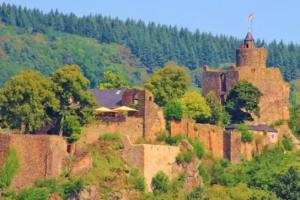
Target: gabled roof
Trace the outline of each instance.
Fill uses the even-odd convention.
[[[105,89],[101,90],[97,89],[93,89],[92,92],[95,98],[98,105],[98,106],[110,108],[113,108],[121,106],[122,102],[122,97],[124,93],[125,89]]]
[[[259,124],[257,125],[248,125],[249,129],[253,131],[258,131],[273,132],[277,132],[277,130],[265,124]],[[231,130],[236,129],[237,124],[231,124],[225,128],[228,130]]]

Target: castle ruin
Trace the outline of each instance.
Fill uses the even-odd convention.
[[[254,119],[253,124],[271,124],[278,120],[288,120],[289,118],[288,100],[289,96],[289,86],[283,79],[281,74],[279,68],[271,67],[266,67],[267,55],[267,49],[263,48],[256,48],[252,34],[248,32],[246,37],[240,48],[236,50],[236,66],[232,66],[223,70],[218,70],[212,69],[207,66],[204,66],[202,81],[202,92],[205,97],[210,91],[214,91],[215,94],[220,103],[224,103],[229,92],[233,88],[237,81],[245,80],[251,83],[259,89],[263,95],[262,96],[259,103],[260,111],[260,117],[253,116]]]

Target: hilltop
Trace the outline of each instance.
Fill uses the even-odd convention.
[[[113,70],[125,75],[132,85],[140,84],[147,76],[146,68],[131,53],[130,49],[124,46],[116,44],[102,44],[93,39],[79,36],[50,30],[46,33],[42,33],[12,26],[6,26],[1,23],[0,32],[0,55],[1,59],[0,66],[0,85],[2,85],[12,76],[23,70],[28,68],[36,70],[46,75],[50,74],[55,70],[66,64],[78,64],[84,74],[91,82],[91,87],[95,87],[98,83],[102,76],[102,72],[106,70]]]

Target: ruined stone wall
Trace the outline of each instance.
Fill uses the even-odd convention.
[[[122,157],[129,166],[133,167],[138,168],[141,172],[145,179],[147,190],[150,190],[152,178],[158,173],[156,172],[162,171],[169,176],[173,175],[172,174],[172,166],[176,161],[176,157],[179,153],[180,149],[177,147],[165,145],[159,145],[139,144],[135,145],[131,144],[129,137],[123,137],[124,150],[122,152]]]
[[[221,128],[217,126],[209,124],[196,124],[196,130],[198,137],[199,141],[203,143],[205,148],[205,151],[212,154],[213,157],[219,158],[223,158],[224,156],[224,130]]]
[[[211,70],[207,67],[204,67],[202,75],[202,95],[205,96],[211,91],[214,91],[217,98],[220,103],[221,101],[221,92],[222,94],[221,87],[221,72],[219,71],[215,71]]]
[[[0,134],[0,149],[7,149],[3,151],[7,152],[9,148],[16,150],[18,157],[20,165],[19,170],[13,180],[12,185],[15,189],[20,189],[21,187],[28,186],[32,185],[37,179],[41,179],[55,177],[59,176],[61,173],[63,161],[67,155],[67,147],[66,143],[63,138],[58,136],[40,135],[17,135],[13,134],[9,135],[4,135]],[[9,137],[9,145],[5,144],[3,147],[3,141],[8,141]],[[1,160],[6,159],[6,158],[1,158]]]
[[[153,96],[150,92],[146,91],[145,92],[145,106],[144,125],[144,135],[146,139],[154,140],[156,138],[156,134],[161,131],[166,129],[166,122],[164,116],[163,110],[156,104],[155,104]]]
[[[91,144],[97,141],[98,140],[100,136],[106,133],[116,133],[116,132],[122,135],[127,135],[130,139],[130,140],[134,142],[138,139],[142,137],[143,137],[143,132],[144,122],[143,118],[132,117],[128,117],[125,122],[100,123],[102,124],[92,124],[85,126],[83,131],[83,135],[80,139],[75,145],[77,150],[84,148],[87,144]]]
[[[289,103],[288,101],[289,97],[289,87],[287,83],[285,83],[278,68],[262,68],[246,67],[238,68],[239,74],[239,80],[247,80],[259,89],[263,94],[260,100],[259,106],[260,108],[260,118],[255,117],[254,123],[258,124],[260,123],[271,124],[280,119],[287,120],[289,119],[289,111],[288,107]]]
[[[170,135],[173,136],[180,134],[188,136],[192,138],[195,137],[195,128],[194,126],[195,124],[194,120],[188,119],[189,118],[184,118],[180,120],[174,120],[170,121]]]
[[[156,175],[158,171],[163,171],[166,175],[171,176],[172,174],[172,164],[176,162],[176,158],[180,151],[179,147],[170,146],[166,145],[149,145],[145,144],[144,147],[144,178],[145,176],[147,186],[151,186],[152,177]]]
[[[145,92],[144,90],[134,89],[129,89],[125,90],[123,95],[122,98],[122,105],[130,107],[136,106],[138,107],[138,112],[136,112],[135,111],[134,116],[139,117],[143,117],[145,112]],[[136,104],[137,102],[137,105]]]

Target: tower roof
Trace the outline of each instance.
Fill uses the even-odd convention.
[[[245,41],[254,41],[253,37],[251,32],[248,32],[245,38]]]

